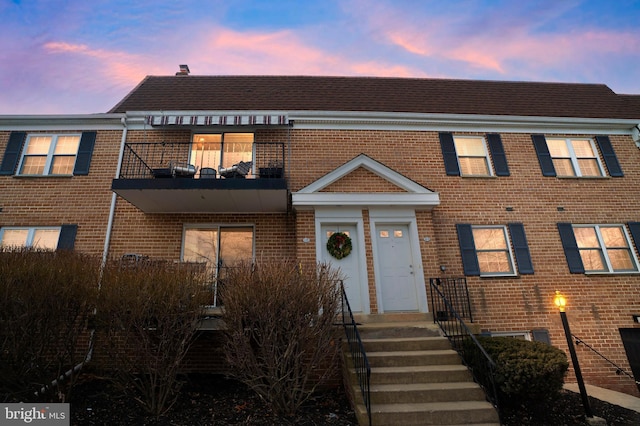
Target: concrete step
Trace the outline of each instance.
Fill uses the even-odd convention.
[[[370,390],[371,404],[412,403],[440,402],[461,401],[470,401],[474,400],[481,401],[485,399],[485,395],[480,386],[473,382],[467,382],[440,383],[390,384],[380,384],[371,386]],[[359,386],[355,386],[354,391],[360,392]]]
[[[389,313],[365,315],[366,314],[354,314],[354,318],[359,327],[361,325],[365,325],[375,323],[411,322],[433,323],[433,315],[430,313],[406,312],[398,312],[396,313]]]
[[[425,350],[383,351],[367,351],[367,356],[371,367],[398,367],[409,366],[432,365],[460,364],[460,359],[457,353],[450,349],[444,349],[442,350]]]
[[[458,401],[454,402],[415,403],[393,404],[377,404],[372,407],[372,423],[376,426],[391,425],[395,426],[400,425],[406,426],[413,425],[460,425],[499,424],[499,419],[497,413],[492,405],[485,401]],[[363,406],[357,406],[358,411],[366,413]]]
[[[371,367],[371,385],[384,384],[437,383],[470,381],[471,377],[467,369],[462,365],[428,365],[424,366],[396,367]],[[355,376],[355,368],[350,370],[350,383],[357,383]]]
[[[416,350],[440,350],[451,349],[451,346],[447,338],[441,337],[394,337],[392,338],[363,338],[362,341],[367,352],[388,351],[401,350],[405,351]]]
[[[412,322],[410,323],[381,323],[367,324],[357,327],[361,337],[364,339],[381,338],[426,337],[434,337],[441,336],[439,329],[430,324],[420,324]]]

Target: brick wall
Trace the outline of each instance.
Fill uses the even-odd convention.
[[[98,255],[102,253],[112,195],[111,182],[115,176],[122,131],[98,131],[88,176],[43,177],[28,177],[0,176],[0,226],[59,226],[63,224],[78,224],[75,248],[81,251]],[[10,132],[0,132],[0,156],[4,154]],[[58,130],[47,134],[76,133],[81,132]],[[44,132],[28,132],[31,134]]]
[[[509,177],[469,178],[446,175],[437,132],[343,131],[321,131],[301,130],[292,132],[293,156],[290,184],[292,191],[298,190],[362,153],[440,194],[441,205],[430,212],[416,213],[420,236],[432,236],[429,242],[420,241],[426,282],[430,276],[440,276],[439,266],[444,265],[448,276],[462,276],[463,272],[455,224],[460,223],[483,225],[520,222],[524,225],[536,274],[507,278],[468,277],[474,318],[482,329],[494,331],[520,331],[543,327],[549,330],[552,343],[566,351],[566,342],[557,310],[553,305],[554,290],[560,290],[570,299],[566,310],[574,333],[630,373],[629,365],[618,331],[619,327],[637,327],[630,314],[640,313],[640,275],[595,275],[569,274],[556,223],[623,223],[640,220],[640,152],[629,136],[610,136],[625,177],[588,179],[543,177],[530,134],[502,133],[502,139],[510,171]],[[617,376],[613,369],[579,345],[578,356],[587,382],[638,395],[637,387],[625,376]],[[370,172],[358,171],[330,186],[326,191],[357,192],[367,189],[377,193],[390,190],[372,182]],[[369,277],[372,310],[375,310],[375,283],[370,259],[367,265]],[[364,229],[369,253],[368,229]],[[566,380],[574,381],[571,371]],[[471,136],[484,133],[466,132]],[[369,220],[364,212],[365,226]]]

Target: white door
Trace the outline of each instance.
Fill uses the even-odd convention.
[[[418,311],[419,305],[415,275],[414,271],[417,270],[413,259],[408,225],[394,224],[376,224],[377,237],[377,258],[381,280],[380,286],[381,290],[381,303],[384,311]]]
[[[342,274],[345,278],[344,282],[345,290],[352,312],[363,312],[363,303],[360,278],[360,270],[358,262],[359,256],[359,248],[357,242],[356,225],[321,225],[322,237],[322,262],[329,263],[335,268],[340,268]],[[341,259],[337,259],[329,254],[326,245],[329,238],[334,232],[341,232],[346,234],[352,239],[352,251],[348,256]]]

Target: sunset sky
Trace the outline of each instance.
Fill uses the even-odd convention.
[[[75,114],[106,112],[148,75],[174,75],[180,64],[188,64],[192,75],[337,75],[604,83],[617,93],[640,94],[640,0],[449,0],[99,0],[0,0],[0,114]]]

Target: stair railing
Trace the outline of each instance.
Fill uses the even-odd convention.
[[[370,425],[372,424],[370,392],[370,384],[371,368],[355,321],[353,315],[344,287],[343,281],[340,282],[342,297],[342,321],[355,371]]]
[[[430,282],[431,298],[433,310],[434,320],[451,343],[453,349],[457,352],[477,383],[482,387],[488,400],[493,404],[500,417],[499,402],[495,380],[496,364],[467,326],[454,305],[443,291],[443,283],[449,279],[431,278]],[[470,306],[466,303],[461,306]],[[456,303],[461,300],[456,299]]]
[[[614,368],[617,375],[625,375],[634,380],[636,385],[640,390],[640,381],[636,380],[634,376],[626,371],[621,367],[609,359],[597,350],[588,344],[582,339],[572,333],[571,336],[575,339],[575,343],[577,346],[582,345],[593,352],[602,359],[610,364]]]

